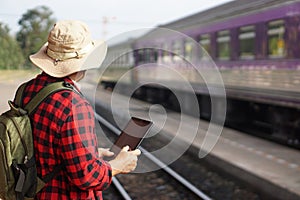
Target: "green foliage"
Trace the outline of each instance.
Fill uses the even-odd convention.
[[[44,6],[40,6],[33,9],[28,10],[22,17],[18,22],[20,26],[20,30],[17,34],[17,42],[18,40],[20,46],[23,51],[23,54],[26,59],[26,66],[31,66],[31,64],[29,60],[29,55],[30,55],[38,51],[43,44],[47,41],[48,34],[55,21],[55,19],[51,17],[53,13],[48,7]]]
[[[21,67],[24,63],[24,58],[21,50],[16,40],[9,34],[9,30],[8,26],[0,22],[0,69],[17,69]]]

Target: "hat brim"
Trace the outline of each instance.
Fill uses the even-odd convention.
[[[29,57],[32,63],[46,73],[51,76],[61,78],[72,74],[79,71],[98,68],[100,67],[106,55],[107,51],[107,45],[105,41],[101,40],[95,40],[94,43],[94,48],[87,54],[81,58],[73,58],[62,61],[55,62],[53,59],[46,54],[47,44],[48,43],[44,44],[38,52],[30,56]]]

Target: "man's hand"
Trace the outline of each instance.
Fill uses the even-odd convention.
[[[110,149],[106,148],[98,148],[98,153],[100,158],[106,157],[110,157],[114,155],[114,153],[108,150]]]
[[[137,164],[137,155],[138,157],[141,153],[142,152],[138,149],[137,149],[133,151],[129,151],[129,146],[124,146],[126,147],[123,147],[119,154],[116,157],[116,158],[110,161],[109,162],[112,168],[112,175],[114,176],[121,173],[128,173],[132,171],[136,168]]]

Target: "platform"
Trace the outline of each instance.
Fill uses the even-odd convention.
[[[4,112],[9,109],[8,100],[13,100],[15,93],[17,89],[20,84],[31,79],[35,77],[38,72],[34,70],[0,70],[0,87],[1,91],[0,106],[0,114]]]
[[[205,159],[213,163],[222,167],[222,169],[232,174],[238,175],[240,179],[245,181],[257,188],[271,195],[275,198],[282,199],[300,199],[300,154],[299,150],[293,149],[246,134],[224,127],[222,133],[217,143]],[[192,146],[193,151],[197,156],[208,126],[208,122],[204,121],[188,116],[172,112],[168,114],[169,124],[162,130],[172,138],[175,134],[180,135],[182,141],[188,142],[192,139],[187,136],[192,124],[199,123],[199,129],[197,135],[193,140]],[[131,99],[130,107],[131,113],[137,116],[148,117],[148,112],[151,106],[150,104]],[[115,95],[116,101],[113,107],[113,114],[121,118],[126,116],[127,109],[126,107],[127,99],[121,95]],[[96,103],[105,109],[110,109],[111,101],[111,93],[100,89],[96,94],[97,99]],[[181,133],[178,133],[178,119],[185,120],[185,125],[181,128]],[[156,117],[163,119],[165,114],[161,114],[157,113]]]

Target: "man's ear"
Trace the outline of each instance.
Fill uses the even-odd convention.
[[[85,71],[78,71],[80,72],[76,72],[70,75],[69,74],[69,78],[70,78],[75,81],[77,82],[84,78],[85,74]]]

